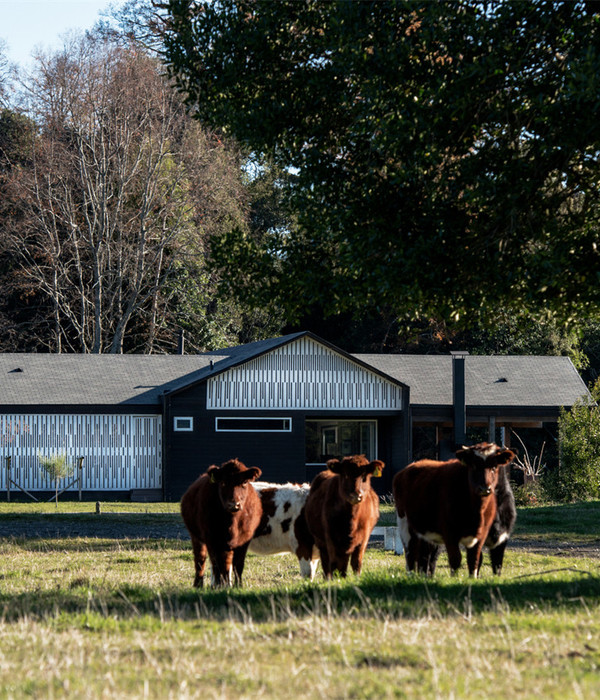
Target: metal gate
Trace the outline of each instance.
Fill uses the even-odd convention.
[[[41,468],[39,458],[66,455],[67,461],[77,471],[78,460],[83,457],[81,489],[99,491],[127,491],[133,489],[157,489],[162,487],[162,423],[160,415],[106,415],[100,414],[78,415],[46,414],[1,414],[0,419],[0,490],[7,490],[6,458],[10,456],[10,478],[26,491],[45,491],[54,489],[54,485]],[[74,485],[70,490],[75,490],[79,487]]]

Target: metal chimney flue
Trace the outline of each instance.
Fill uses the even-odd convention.
[[[178,344],[177,346],[179,355],[184,355],[184,348],[185,344],[184,331],[183,329],[179,329],[178,338]]]
[[[452,360],[452,386],[453,408],[453,416],[454,436],[455,450],[464,445],[466,440],[466,402],[465,379],[465,358],[469,353],[465,351],[451,352]]]

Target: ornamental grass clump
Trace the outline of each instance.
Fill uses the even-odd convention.
[[[42,470],[54,484],[55,488],[55,495],[56,507],[58,507],[58,488],[59,482],[68,477],[72,476],[74,470],[72,465],[67,462],[66,454],[63,453],[49,456],[38,455],[38,459]]]

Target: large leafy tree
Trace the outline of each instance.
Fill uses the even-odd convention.
[[[0,190],[4,196],[0,205],[0,271],[3,289],[12,291],[0,308],[11,337],[3,336],[2,346],[79,352],[168,351],[175,347],[179,327],[186,329],[189,347],[198,349],[236,343],[239,335],[270,323],[270,316],[246,317],[230,300],[215,300],[218,279],[205,266],[207,240],[221,230],[246,227],[249,208],[240,152],[235,144],[203,128],[189,117],[180,98],[171,87],[158,60],[142,50],[136,42],[93,34],[69,42],[60,52],[38,56],[35,69],[25,84],[28,91],[27,111],[34,121],[7,111],[0,114],[0,144],[10,144],[0,158]],[[21,124],[36,124],[29,140]]]
[[[272,229],[266,237],[256,238],[239,229],[214,239],[213,252],[220,265],[239,263],[245,272],[231,282],[257,302],[278,297],[292,318],[314,303],[331,313],[376,308],[401,317],[434,317],[455,322],[493,319],[497,309],[516,315],[554,314],[561,319],[598,313],[600,266],[598,197],[600,130],[600,16],[595,3],[534,0],[530,2],[459,0],[452,2],[403,1],[345,2],[242,0],[168,0],[165,48],[171,70],[197,117],[241,140],[260,157],[265,154],[290,175],[284,191],[297,217],[295,226]]]

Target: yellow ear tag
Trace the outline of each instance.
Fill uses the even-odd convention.
[[[209,479],[210,483],[214,484],[216,481],[213,473],[211,473]]]
[[[377,465],[374,471],[373,476],[374,477],[381,477],[382,475],[382,470],[381,466]]]

